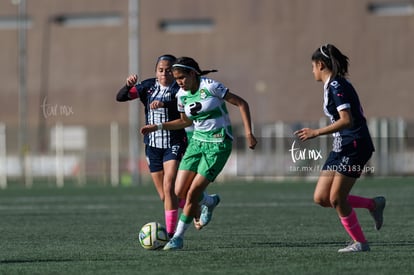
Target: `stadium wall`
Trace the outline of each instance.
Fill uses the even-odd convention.
[[[411,90],[411,79],[414,74],[414,56],[410,53],[413,48],[414,15],[408,13],[403,15],[375,13],[375,8],[394,1],[340,0],[224,0],[171,0],[141,0],[139,18],[140,75],[142,79],[153,76],[155,57],[165,53],[195,57],[202,68],[214,68],[220,71],[212,76],[249,101],[256,129],[278,121],[293,123],[304,121],[318,121],[322,114],[321,84],[314,81],[311,71],[310,56],[317,47],[328,42],[337,45],[351,60],[350,79],[357,88],[368,118],[402,119],[407,123],[406,133],[408,137],[414,136],[412,104],[414,95]],[[128,74],[128,0],[75,0],[67,1],[37,0],[27,2],[27,76],[27,118],[30,152],[34,154],[51,152],[50,132],[57,123],[88,128],[88,138],[94,142],[87,145],[106,153],[106,143],[102,141],[102,131],[112,122],[118,123],[123,133],[128,126],[128,104],[115,102],[115,96]],[[17,138],[19,130],[18,23],[18,6],[12,1],[0,1],[0,34],[1,40],[0,61],[0,121],[5,124],[9,136],[7,153],[18,154]],[[121,151],[125,153],[128,149],[127,135],[122,135]],[[240,121],[236,108],[229,108],[234,121],[237,125]]]

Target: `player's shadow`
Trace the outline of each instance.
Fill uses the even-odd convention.
[[[60,258],[52,259],[54,258],[44,259],[39,259],[34,258],[30,259],[6,259],[0,260],[0,264],[5,264],[3,265],[10,264],[20,264],[41,263],[51,263],[80,262],[101,262],[108,261],[107,259],[101,258],[103,259],[97,258],[93,258],[75,259],[77,258],[71,259],[64,258],[58,259]],[[128,260],[126,259],[119,259],[112,259],[114,260],[119,261]],[[2,274],[1,271],[0,274]]]
[[[261,247],[283,247],[302,248],[311,247],[330,246],[328,247],[335,246],[346,245],[349,243],[343,242],[255,242],[251,243],[252,246]],[[381,247],[381,246],[388,247],[397,247],[414,246],[414,241],[394,241],[390,242],[369,242],[370,246],[374,246]]]
[[[54,263],[63,262],[73,262],[78,260],[70,259],[11,259],[7,260],[7,259],[5,260],[0,260],[0,264],[16,264],[35,263],[51,263],[56,262]]]

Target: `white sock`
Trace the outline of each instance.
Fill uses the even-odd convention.
[[[174,237],[178,237],[183,238],[185,232],[191,224],[191,223],[192,222],[188,223],[183,222],[185,221],[179,220],[177,226],[176,231],[174,235]]]

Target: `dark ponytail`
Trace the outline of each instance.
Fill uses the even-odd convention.
[[[217,72],[217,70],[202,70],[200,69],[198,64],[193,58],[187,57],[179,57],[181,58],[177,58],[173,66],[173,70],[180,70],[184,71],[188,73],[191,71],[197,72],[195,73],[200,76],[206,75],[213,72]]]
[[[349,58],[343,54],[341,52],[338,48],[331,44],[325,44],[319,48],[313,53],[312,57],[312,61],[319,61],[323,62],[332,73],[332,78],[335,78],[337,76],[344,77],[348,74]]]

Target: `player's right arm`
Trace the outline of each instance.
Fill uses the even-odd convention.
[[[146,125],[145,126],[141,128],[141,133],[144,135],[154,132],[158,130],[176,130],[183,129],[191,125],[192,125],[193,121],[186,116],[185,113],[180,113],[180,118],[175,120],[163,123],[158,124]]]
[[[134,99],[138,97],[138,92],[135,86],[138,80],[138,76],[135,74],[128,76],[126,80],[126,85],[121,88],[118,93],[116,99],[117,101],[122,102]]]
[[[352,126],[352,115],[350,109],[346,109],[339,111],[339,114],[340,118],[333,123],[326,126],[318,129],[304,128],[294,132],[295,135],[298,136],[301,141],[303,141],[317,137],[322,135],[326,135],[338,132],[344,129],[349,128]]]

